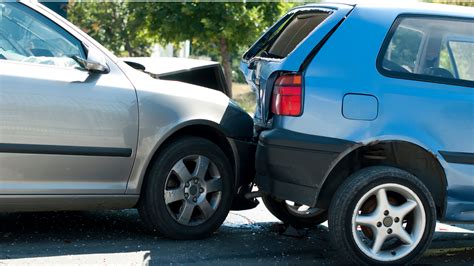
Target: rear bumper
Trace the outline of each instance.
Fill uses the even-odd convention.
[[[260,190],[273,195],[278,198],[292,201],[311,206],[315,206],[320,189],[332,164],[339,156],[342,153],[354,145],[356,143],[344,140],[325,137],[309,135],[281,129],[275,129],[262,132],[259,138],[256,155],[256,182]]]

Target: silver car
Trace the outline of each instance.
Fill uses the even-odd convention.
[[[220,226],[231,208],[240,209],[254,207],[254,202],[245,201],[241,195],[248,191],[253,175],[253,158],[255,147],[252,143],[253,123],[251,118],[222,92],[181,82],[156,79],[127,65],[83,32],[50,10],[36,2],[0,2],[0,212],[110,209],[137,208],[145,225],[151,230],[158,231],[169,237],[179,239],[193,239],[207,236]]]

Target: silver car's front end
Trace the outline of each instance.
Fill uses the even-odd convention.
[[[117,58],[95,41],[62,18],[37,3],[8,3],[28,15],[61,34],[80,43],[88,51],[98,51],[109,69],[108,73],[97,73],[76,67],[67,67],[35,61],[0,59],[0,211],[23,211],[127,208],[135,206],[139,199],[143,182],[149,168],[165,142],[183,133],[211,138],[217,135],[224,148],[232,167],[237,190],[243,181],[250,182],[253,168],[252,120],[245,112],[231,102],[227,96],[220,92],[197,86],[178,82],[158,80],[132,68]],[[13,11],[9,11],[5,16],[14,16]]]

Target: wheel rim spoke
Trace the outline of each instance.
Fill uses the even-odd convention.
[[[181,160],[177,162],[172,169],[173,173],[174,172],[181,182],[186,182],[190,180],[191,179],[191,175],[184,163],[183,160]]]
[[[389,208],[390,208],[390,204],[389,204],[387,196],[386,191],[383,187],[376,192],[377,206],[378,209],[379,207],[379,210],[385,210]]]
[[[222,190],[222,185],[223,187],[222,181],[219,177],[218,179],[212,179],[206,182],[207,193],[210,193],[220,191]]]
[[[168,204],[178,201],[183,200],[184,198],[184,192],[182,188],[177,188],[175,189],[165,190],[164,196],[165,200],[165,203]]]
[[[297,209],[303,205],[298,203],[293,203],[293,205],[291,205]]]
[[[182,211],[181,212],[179,215],[178,220],[180,223],[187,224],[190,222],[193,211],[195,206],[191,204],[186,202],[183,207]]]
[[[417,203],[413,200],[408,199],[407,202],[399,206],[395,207],[393,207],[394,210],[402,219],[409,213],[417,207]]]
[[[218,168],[210,159],[203,155],[193,154],[184,157],[175,163],[168,176],[165,182],[165,187],[163,191],[164,198],[167,209],[175,221],[181,224],[189,226],[196,226],[205,222],[213,216],[222,199],[222,192],[224,189],[223,181]]]
[[[375,215],[362,215],[358,214],[355,220],[355,221],[357,225],[369,226],[370,227],[375,227],[377,223],[377,219],[376,219]]]
[[[398,238],[406,244],[409,245],[413,244],[413,240],[411,236],[404,228],[400,227],[398,231],[395,234]]]
[[[194,172],[193,175],[203,180],[207,172],[209,165],[210,162],[208,158],[204,156],[198,156],[196,163],[196,167]]]
[[[321,211],[320,209],[302,204],[290,201],[284,201],[287,210],[293,215],[295,215],[299,217],[313,217],[314,215],[318,215]]]
[[[203,214],[206,219],[212,216],[212,215],[215,211],[212,207],[208,201],[209,200],[204,199],[203,201],[198,204],[198,205],[201,210]]]
[[[372,252],[375,254],[379,253],[381,249],[383,244],[384,244],[386,237],[382,232],[374,232],[375,236],[375,239],[372,248]]]

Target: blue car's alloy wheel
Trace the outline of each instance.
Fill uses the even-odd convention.
[[[289,224],[297,228],[308,228],[313,227],[322,223],[327,220],[327,210],[321,209],[300,204],[291,201],[281,200],[276,199],[269,195],[262,197],[263,202],[268,210],[276,217],[280,220],[286,224]]]
[[[357,203],[352,216],[352,231],[353,237],[357,245],[366,256],[378,261],[390,261],[400,259],[411,253],[421,240],[426,227],[426,214],[422,203],[418,196],[409,188],[395,183],[389,183],[380,185],[372,189],[363,195]],[[371,200],[375,202],[375,207],[369,212],[364,210],[364,205],[371,204]]]
[[[430,193],[426,187],[418,178],[407,172],[397,168],[381,166],[365,168],[355,173],[347,179],[337,192],[334,197],[329,210],[329,226],[331,239],[334,245],[345,253],[349,254],[354,262],[366,264],[405,264],[413,262],[421,256],[431,242],[436,222],[436,208]]]

